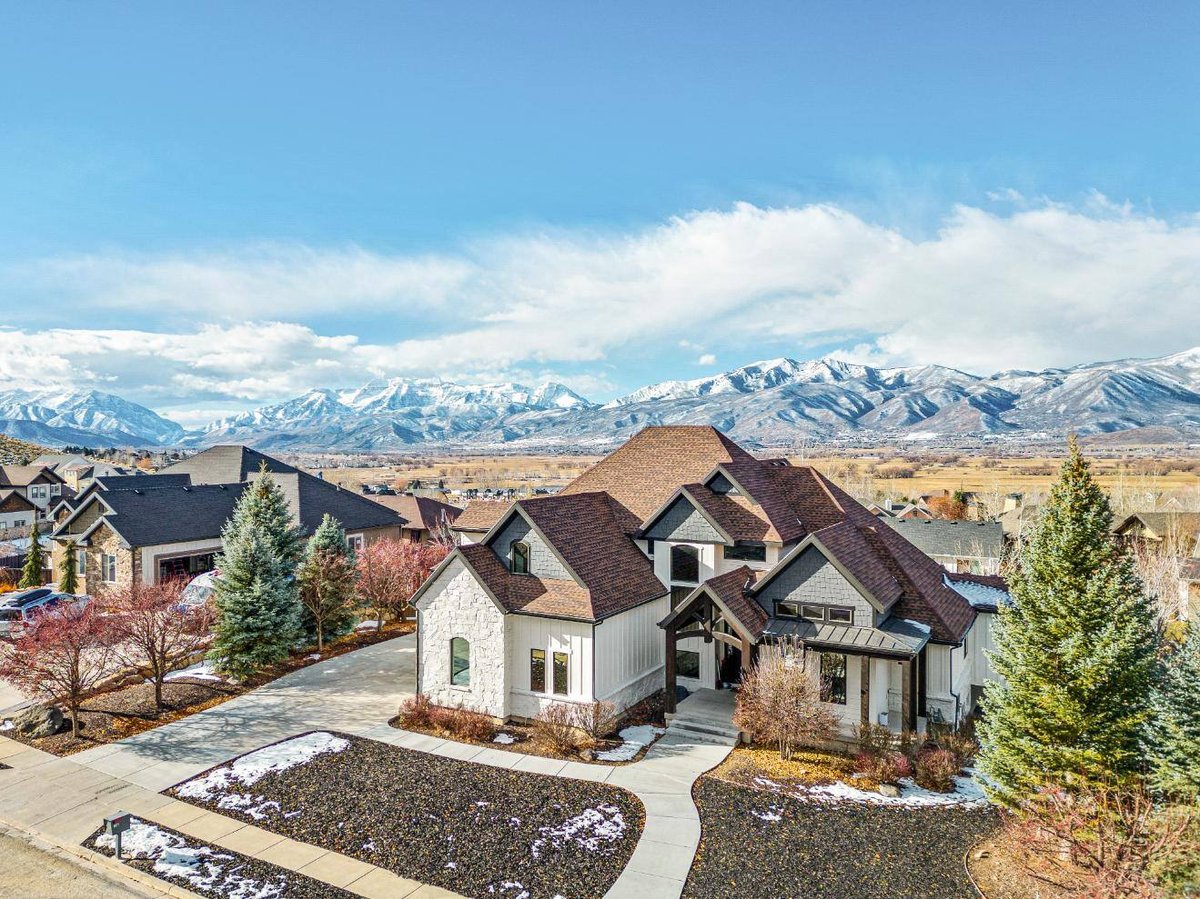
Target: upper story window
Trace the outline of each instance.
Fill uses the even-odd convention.
[[[646,542],[646,553],[648,557],[653,557],[655,553],[655,540],[652,538],[648,538]]]
[[[699,583],[699,551],[696,547],[688,546],[671,546],[671,553],[670,576],[672,581],[677,581],[689,583]]]
[[[530,549],[529,544],[523,541],[513,541],[510,545],[510,571],[517,574],[529,574],[529,567]]]
[[[766,562],[766,545],[760,544],[738,542],[735,546],[724,546],[724,558],[729,560]]]
[[[802,618],[809,621],[836,624],[851,625],[855,622],[853,608],[840,606],[828,606],[816,604],[800,603],[793,601],[776,601],[775,606],[775,616],[781,618]]]

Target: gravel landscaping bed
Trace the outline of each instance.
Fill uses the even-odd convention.
[[[631,793],[606,785],[476,765],[345,735],[317,731],[246,755],[172,788],[171,795],[304,842],[319,845],[392,871],[401,876],[440,886],[467,896],[508,899],[584,899],[603,896],[622,871],[636,846],[645,816],[640,802]]]
[[[180,886],[200,895],[220,899],[348,899],[353,894],[275,865],[199,841],[162,826],[134,818],[130,829],[122,836],[122,858],[128,864],[167,882]],[[114,839],[97,830],[83,845],[111,857],[115,855]]]
[[[898,807],[856,802],[808,802],[771,792],[744,788],[707,776],[698,781],[692,792],[701,816],[702,840],[682,895],[699,899],[735,895],[749,899],[778,899],[782,897],[854,897],[858,899],[894,899],[898,897],[928,897],[932,899],[960,899],[976,895],[964,869],[964,854],[979,838],[998,827],[997,813],[987,806]]]

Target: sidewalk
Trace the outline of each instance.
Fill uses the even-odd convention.
[[[102,824],[104,816],[125,810],[148,822],[168,827],[195,839],[262,860],[370,899],[446,899],[458,894],[400,877],[383,869],[316,846],[295,841],[231,818],[185,803],[67,759],[56,757],[0,736],[0,760],[12,770],[0,770],[0,822],[36,836],[140,882],[151,881],[159,890],[175,896],[193,896],[187,891],[84,848],[79,845]]]

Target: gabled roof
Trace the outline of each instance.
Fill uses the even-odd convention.
[[[576,478],[561,491],[560,495],[605,491],[614,500],[619,523],[631,534],[681,485],[700,481],[719,464],[740,460],[754,461],[753,457],[726,436],[711,426],[647,426],[619,448]]]
[[[385,506],[398,513],[405,521],[407,527],[432,531],[440,527],[443,521],[453,524],[462,511],[459,507],[428,497],[405,494],[398,495],[363,495],[369,500]]]
[[[170,486],[187,486],[193,483],[190,475],[186,473],[159,473],[150,475],[145,474],[131,475],[108,475],[95,478],[85,491],[94,489],[106,491],[132,489],[143,489]]]
[[[926,554],[961,557],[1000,558],[1003,552],[1004,537],[1002,524],[998,521],[977,522],[934,519],[930,520],[885,518],[883,520],[906,539]]]
[[[220,538],[224,525],[232,514],[235,505],[246,485],[232,485],[172,486],[93,493],[76,511],[76,515],[90,504],[98,503],[105,509],[100,518],[77,538],[82,539],[102,525],[107,525],[131,548]],[[65,522],[55,533],[57,537],[64,532]]]
[[[6,513],[32,511],[36,510],[37,506],[21,493],[14,489],[0,489],[0,513]]]
[[[485,533],[491,529],[510,506],[512,502],[504,501],[474,499],[470,501],[455,520],[452,529],[458,531],[481,533]]]
[[[295,474],[299,469],[243,445],[216,445],[160,470],[159,474],[188,474],[193,485],[243,483],[258,472],[265,462],[268,471],[278,474]]]
[[[62,483],[63,479],[48,467],[33,465],[6,465],[0,465],[0,487],[24,487],[37,482]]]
[[[448,559],[456,555],[462,558],[494,600],[507,612],[583,620],[596,620],[589,591],[574,581],[542,578],[511,573],[491,549],[483,544],[471,544],[458,548]]]
[[[294,469],[292,473],[270,473],[286,497],[298,524],[301,534],[308,535],[315,531],[326,513],[333,516],[345,531],[353,531],[381,527],[401,527],[403,520],[396,511],[373,501],[353,491],[344,489],[302,471]],[[251,480],[258,476],[256,468]]]
[[[736,626],[740,627],[751,639],[757,639],[762,633],[769,617],[760,605],[748,597],[748,593],[761,573],[744,565],[709,579],[698,586],[665,618],[660,622],[659,627],[666,627],[680,617],[689,613],[698,597],[706,594],[726,613],[734,618]]]
[[[1200,513],[1192,512],[1138,512],[1128,516],[1113,527],[1113,533],[1121,533],[1136,522],[1140,522],[1144,528],[1161,539],[1171,535],[1190,538],[1200,530]]]

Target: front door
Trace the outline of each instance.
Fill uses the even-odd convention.
[[[742,654],[740,649],[722,644],[724,653],[720,666],[720,686],[741,684],[742,675]]]

